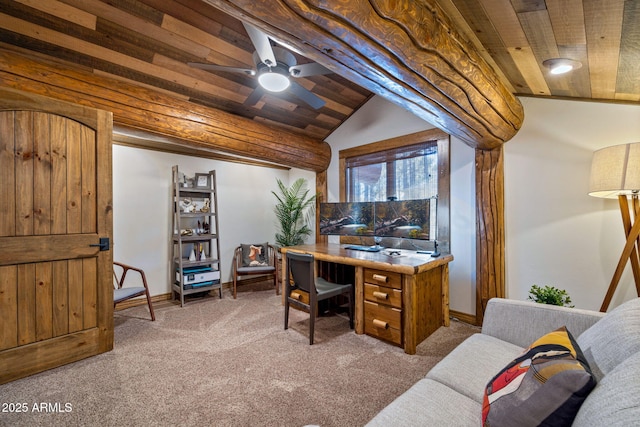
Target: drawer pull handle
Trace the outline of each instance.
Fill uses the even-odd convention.
[[[378,299],[384,299],[384,300],[388,299],[388,293],[381,292],[377,291],[374,291],[373,294],[374,297]]]
[[[385,283],[388,281],[388,277],[384,275],[377,274],[373,274],[373,279],[377,281]]]
[[[300,293],[296,292],[293,292],[289,294],[292,299],[300,300],[302,296]]]
[[[373,325],[379,328],[386,329],[390,328],[388,322],[376,319],[373,319]]]

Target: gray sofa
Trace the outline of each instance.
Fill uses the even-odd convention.
[[[408,390],[393,401],[370,421],[366,426],[478,426],[482,424],[482,405],[484,389],[491,378],[538,338],[564,325],[575,338],[590,366],[597,383],[582,405],[574,421],[573,426],[640,426],[640,297],[622,304],[607,314],[585,310],[503,299],[492,299],[488,303],[481,332],[468,338]]]

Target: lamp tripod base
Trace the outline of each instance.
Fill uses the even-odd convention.
[[[639,256],[640,250],[640,205],[638,201],[638,194],[632,195],[632,204],[630,207],[626,195],[619,195],[618,197],[626,238],[626,242],[606,295],[600,309],[601,312],[606,312],[608,308],[628,260],[630,260],[637,293],[640,298],[640,260]],[[630,211],[633,213],[634,220],[632,221]]]

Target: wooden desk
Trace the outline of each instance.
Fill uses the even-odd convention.
[[[443,254],[437,258],[433,258],[428,254],[418,254],[413,251],[403,250],[401,257],[392,257],[382,252],[368,252],[343,249],[347,245],[331,244],[310,244],[282,248],[283,258],[281,277],[286,278],[286,252],[291,251],[313,254],[316,260],[355,266],[355,331],[359,334],[366,333],[403,347],[406,353],[415,354],[417,345],[442,325],[449,326],[449,290],[448,263],[454,259],[451,254]]]

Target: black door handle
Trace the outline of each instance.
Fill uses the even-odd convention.
[[[100,252],[101,251],[106,251],[110,249],[110,242],[108,237],[101,237],[99,240],[99,244],[91,244],[88,246],[95,247],[99,247]]]

